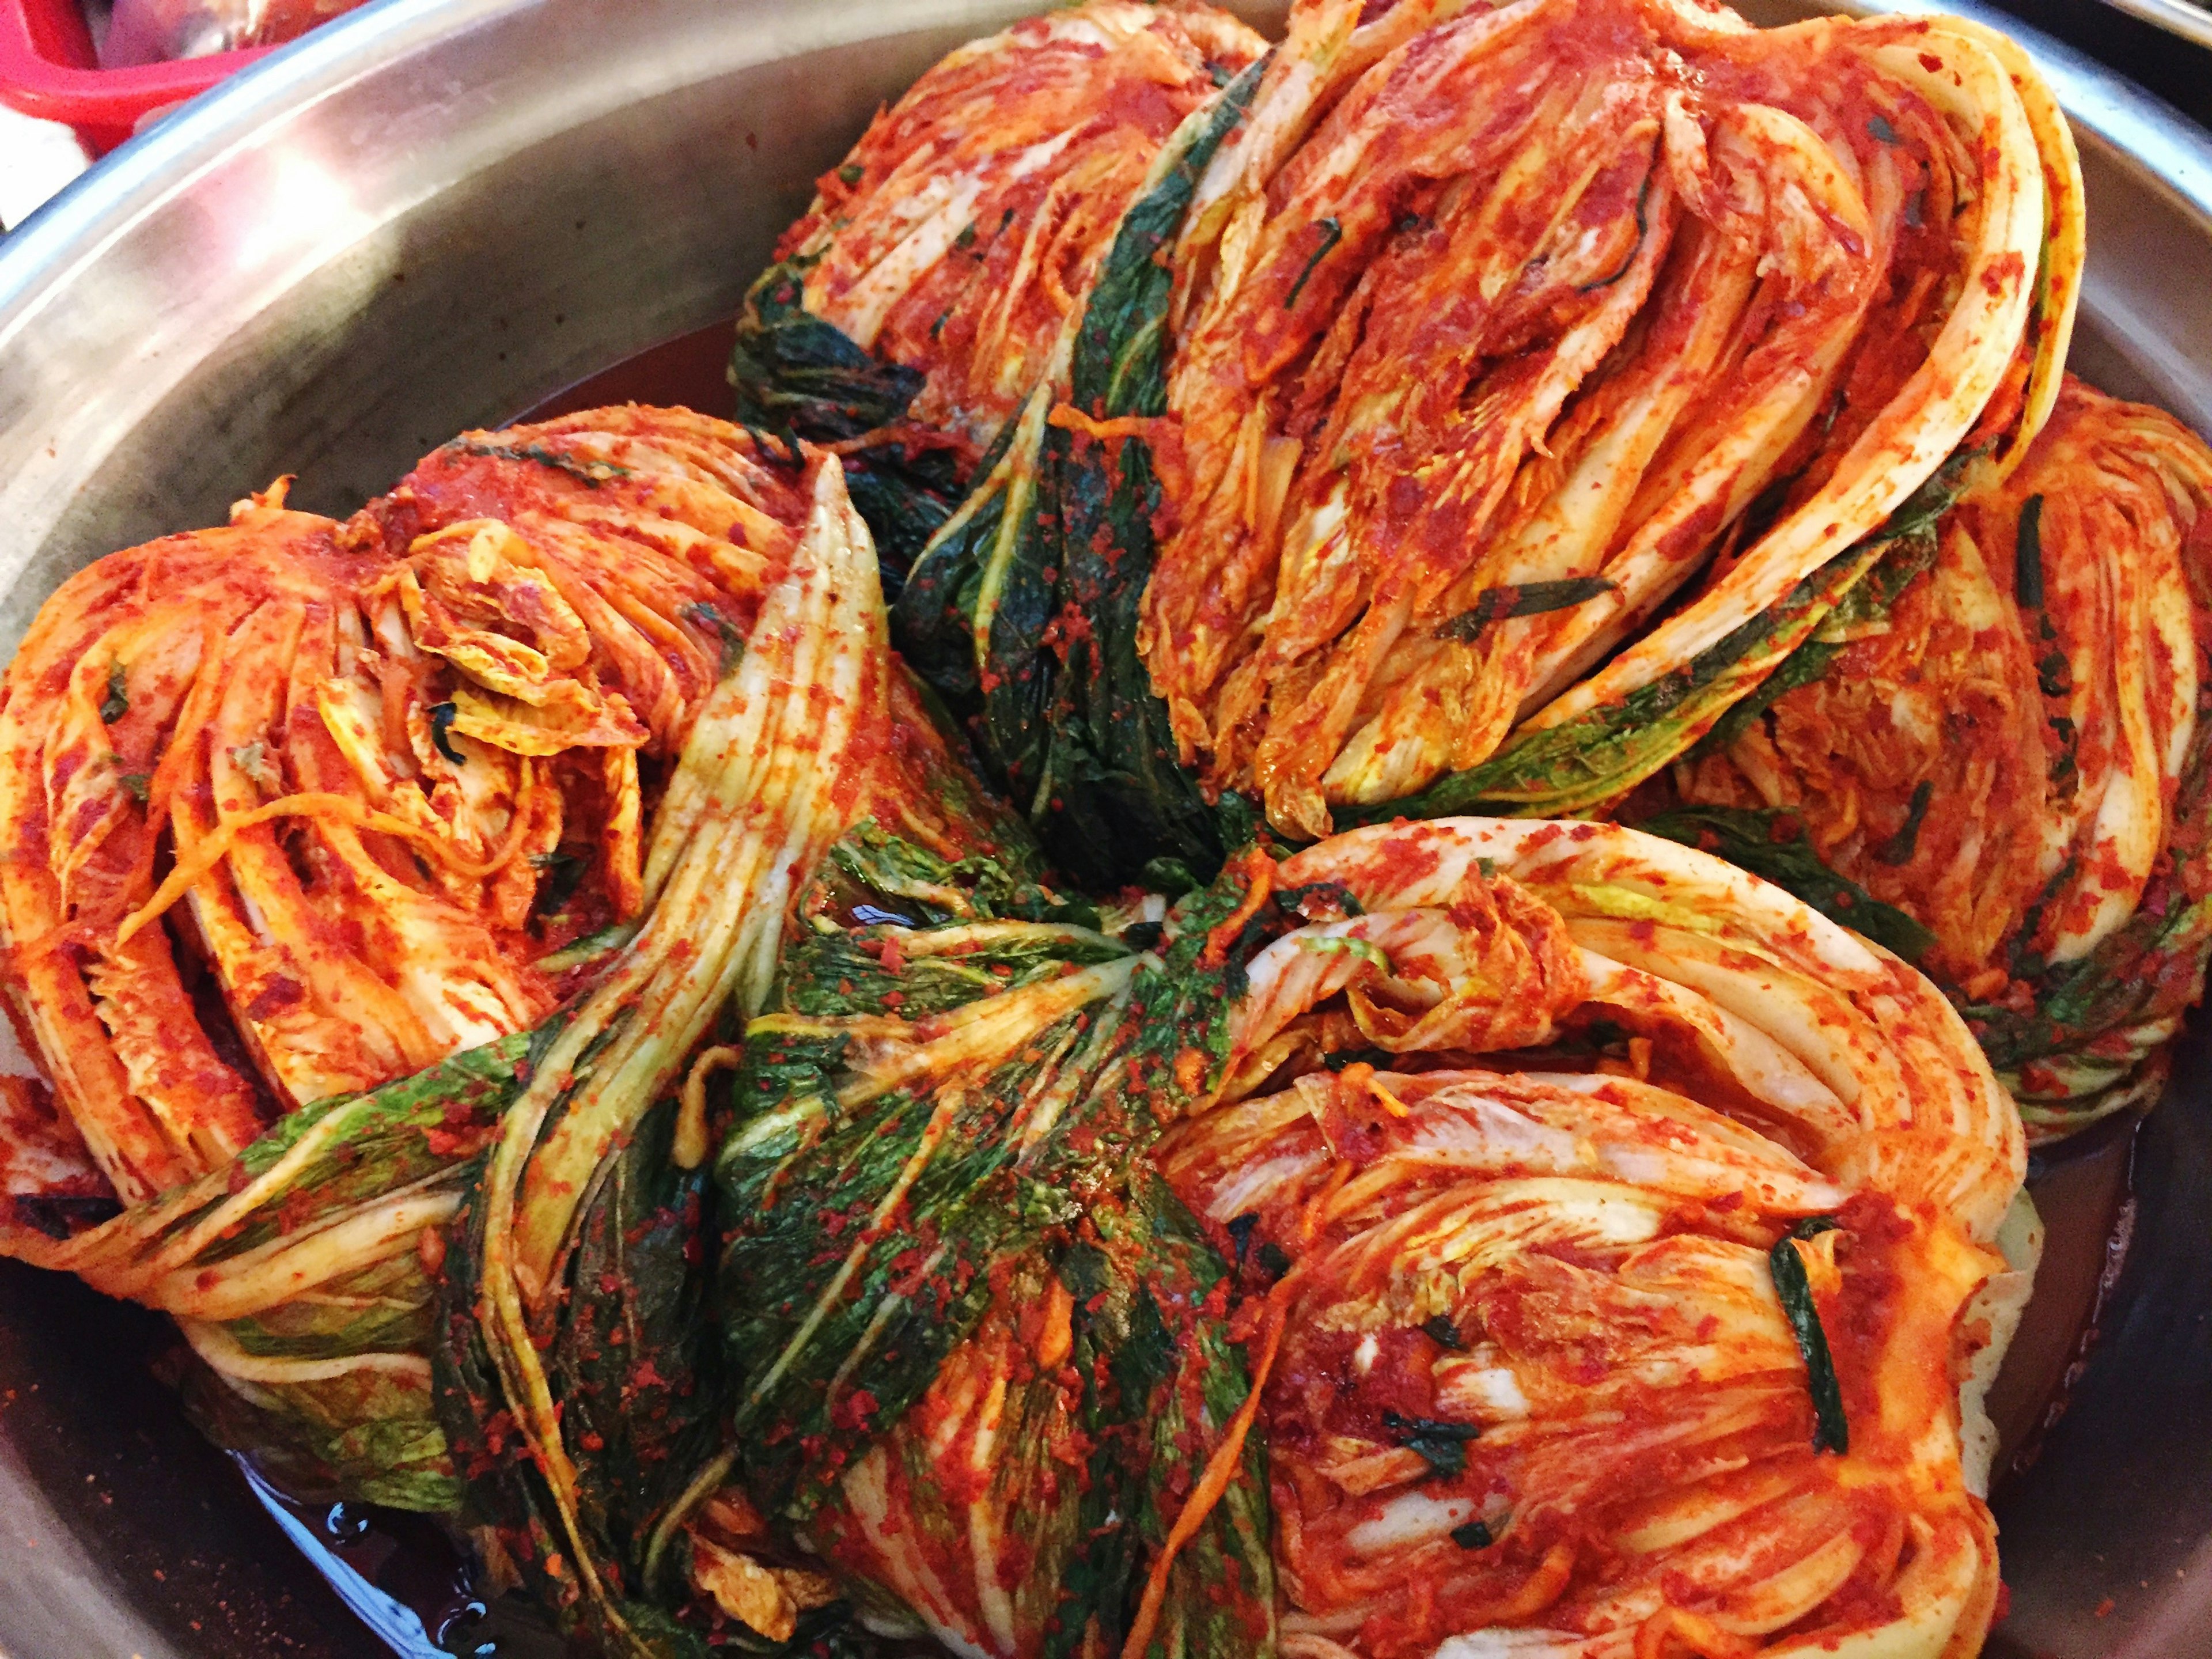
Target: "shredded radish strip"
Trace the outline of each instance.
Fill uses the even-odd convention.
[[[465,878],[481,878],[495,873],[513,860],[526,826],[524,814],[514,813],[500,849],[489,860],[473,861],[455,857],[445,838],[422,827],[364,806],[347,795],[310,791],[281,798],[223,822],[178,863],[148,902],[125,919],[111,948],[118,948],[173,904],[227,855],[240,831],[284,817],[326,818],[406,839],[430,848],[447,868]]]

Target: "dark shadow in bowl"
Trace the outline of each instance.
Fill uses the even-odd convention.
[[[0,1510],[0,1549],[14,1583],[9,1594],[9,1659],[146,1659],[173,1650],[257,1659],[388,1659],[390,1650],[353,1615],[261,1507],[251,1501],[240,1470],[185,1424],[173,1394],[154,1377],[153,1362],[179,1340],[167,1318],[105,1299],[71,1279],[0,1261],[0,1482],[9,1492]],[[95,1648],[86,1645],[86,1617],[100,1613]],[[127,1591],[130,1620],[112,1601],[114,1586]],[[87,1593],[86,1571],[98,1574],[98,1593]]]
[[[2068,1398],[2066,1413],[2031,1466],[2001,1489],[1996,1506],[2012,1613],[1988,1646],[1989,1659],[2068,1659],[2110,1653],[2113,1630],[2130,1630],[2130,1639],[2114,1659],[2177,1659],[2212,1651],[2212,1609],[2200,1606],[2186,1630],[2154,1620],[2131,1629],[2188,1571],[2212,1531],[2212,1038],[2201,1015],[2179,1045],[2167,1098],[2143,1125],[2135,1147],[2133,1237],[2089,1358]],[[2033,1631],[2032,1645],[2014,1632]]]

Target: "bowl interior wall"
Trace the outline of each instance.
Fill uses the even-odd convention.
[[[291,472],[295,505],[340,514],[393,483],[426,450],[467,427],[494,423],[655,343],[726,319],[807,195],[876,110],[943,52],[1028,9],[1007,0],[385,0],[289,51],[123,153],[0,252],[0,652],[64,576],[107,550],[222,517],[230,501]],[[251,1500],[231,1468],[187,1431],[143,1363],[161,1341],[158,1322],[0,1262],[0,1534],[15,1571],[0,1575],[0,1650],[15,1659],[285,1654],[353,1659],[381,1651]],[[2212,1651],[2212,1060],[2200,1039],[2183,1052],[2174,1095],[2140,1143],[2134,1249],[2068,1418],[1999,1503],[2014,1613],[1991,1651],[2014,1659]],[[2084,137],[2095,252],[2076,364],[2112,391],[2153,398],[2212,429],[2212,217],[2094,133]],[[1806,15],[1793,0],[1761,0],[1760,21]]]

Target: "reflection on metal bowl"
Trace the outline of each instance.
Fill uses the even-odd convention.
[[[219,522],[231,500],[285,471],[301,474],[296,505],[342,514],[391,483],[440,439],[562,396],[718,398],[726,321],[775,238],[874,110],[946,49],[1029,9],[1017,0],[871,0],[827,7],[726,0],[385,0],[283,53],[125,149],[0,252],[0,646],[10,645],[58,580],[92,557],[183,526]],[[0,1650],[16,1659],[100,1654],[373,1656],[392,1639],[518,1656],[550,1645],[500,1607],[483,1608],[436,1541],[385,1519],[265,1501],[184,1425],[149,1367],[166,1345],[161,1323],[58,1279],[0,1263],[0,1531],[15,1570],[0,1577]],[[2212,1064],[2201,1030],[2180,1054],[2174,1096],[2132,1141],[2118,1127],[2068,1147],[2037,1174],[2054,1242],[2039,1303],[1996,1402],[2014,1443],[2033,1455],[1997,1492],[2011,1608],[1990,1650],[2009,1659],[2212,1652]],[[2110,391],[2153,399],[2212,429],[2212,140],[2079,58],[2050,47],[2043,59],[2081,131],[2093,250],[2076,368]],[[1762,22],[1809,13],[1795,0],[1746,6]],[[2124,1268],[2111,1249],[2116,1225],[2132,1237]]]

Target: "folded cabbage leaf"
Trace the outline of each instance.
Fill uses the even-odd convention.
[[[933,1632],[973,1652],[1071,1655],[1122,1645],[1150,1596],[1144,1652],[1261,1652],[1271,1648],[1273,1609],[1264,1487],[1255,1444],[1231,1445],[1237,1475],[1170,1547],[1176,1518],[1249,1393],[1243,1358],[1220,1318],[1226,1268],[1140,1154],[1199,1085],[1225,1041],[1224,994],[1243,957],[1209,936],[1243,904],[1241,890],[1197,894],[1170,916],[1158,898],[1099,916],[993,861],[947,862],[919,845],[877,842],[860,858],[832,859],[848,890],[842,916],[786,949],[775,1005],[749,1025],[732,1127],[716,1165],[728,1227],[720,1283],[737,1405],[726,1474],[763,1512],[794,1530],[851,1587],[875,1628]]]
[[[1462,818],[1372,827],[1242,868],[1257,945],[1231,1003],[1228,1043],[1195,1109],[1153,1147],[1154,1162],[1237,1267],[1230,1317],[1247,1340],[1267,1449],[1285,1649],[1379,1658],[1495,1652],[1601,1659],[1639,1653],[1973,1652],[1998,1599],[1995,1532],[1982,1501],[1995,1437],[1979,1402],[2026,1295],[2036,1249],[2019,1121],[1960,1017],[1919,974],[1717,859],[1612,825]]]
[[[1224,827],[1176,759],[1164,708],[1138,654],[1138,629],[1164,496],[1146,432],[1164,410],[1166,323],[1174,278],[1164,262],[1206,165],[1243,115],[1260,77],[1255,64],[1171,137],[1124,217],[1087,295],[1066,386],[1041,385],[1006,429],[958,511],[922,553],[894,615],[902,648],[972,725],[989,772],[1026,813],[1057,861],[1085,886],[1109,887],[1136,878],[1152,858],[1171,858],[1206,874],[1218,867],[1236,823]]]
[[[739,419],[769,431],[839,446],[854,501],[874,534],[890,593],[987,465],[977,466],[1037,385],[1065,381],[1069,325],[1130,198],[1176,125],[1263,50],[1260,38],[1228,14],[1202,4],[1158,8],[1122,0],[1090,0],[1034,18],[955,52],[925,73],[818,184],[816,201],[785,235],[741,312],[731,369]]]
[[[9,1250],[175,1315],[193,1351],[187,1392],[210,1431],[301,1495],[374,1501],[433,1512],[473,1528],[499,1577],[518,1574],[576,1637],[615,1652],[692,1654],[706,1638],[677,1615],[696,1597],[689,1582],[648,1595],[643,1555],[653,1528],[723,1444],[726,1409],[713,1317],[708,1083],[718,1021],[761,1005],[801,887],[838,838],[880,819],[954,855],[987,859],[1019,834],[965,777],[889,649],[872,551],[832,456],[798,454],[800,507],[756,590],[729,605],[745,623],[734,648],[707,656],[638,862],[635,918],[569,945],[562,970],[580,989],[539,1024],[368,1091],[320,1102],[284,1117],[223,1165],[81,1232],[11,1224]],[[415,499],[385,502],[386,524],[472,491],[478,513],[498,480],[440,481],[425,472]],[[552,539],[545,517],[508,503],[520,526]],[[559,472],[553,451],[510,465]],[[655,439],[679,450],[693,437],[662,430]]]
[[[2157,1098],[2180,1017],[2199,995],[2212,937],[2201,902],[2211,778],[2201,688],[2212,682],[2206,607],[2212,448],[2161,412],[2108,398],[2069,379],[2048,426],[2014,471],[1946,512],[1928,553],[1877,605],[1838,617],[1683,763],[1669,780],[1680,806],[1643,822],[1643,828],[1722,851],[1914,960],[1953,991],[2039,1139]]]

